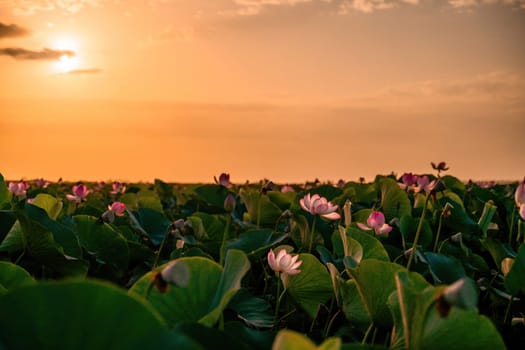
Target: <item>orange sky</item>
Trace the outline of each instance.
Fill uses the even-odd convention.
[[[147,1],[91,0],[0,0],[0,172],[8,179],[43,177],[47,179],[151,181],[155,178],[181,182],[212,181],[214,175],[229,171],[233,183],[268,178],[276,182],[302,182],[306,180],[355,180],[361,176],[370,181],[377,174],[431,171],[430,161],[448,161],[452,174],[463,179],[519,180],[525,175],[525,43],[525,0],[151,0]]]

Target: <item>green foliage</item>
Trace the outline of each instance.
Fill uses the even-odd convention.
[[[405,215],[401,217],[399,229],[404,238],[406,242],[412,243],[414,241],[420,219],[416,218],[406,215]],[[433,241],[433,236],[431,228],[429,222],[426,220],[424,220],[422,226],[419,239],[417,244],[426,248],[430,247]]]
[[[287,330],[281,330],[277,335],[275,341],[273,345],[273,349],[278,350],[337,350],[341,348],[341,340],[338,338],[330,338],[325,340],[321,345],[317,346],[309,339],[303,335],[299,333],[293,331]]]
[[[517,257],[513,261],[510,271],[506,274],[504,283],[510,294],[514,295],[518,295],[520,292],[525,295],[525,244],[522,243],[519,248]]]
[[[126,271],[129,258],[129,251],[127,243],[123,236],[106,223],[101,222],[96,218],[84,215],[78,215],[73,217],[80,245],[84,248],[87,254],[93,258],[97,264],[108,265],[116,271],[117,275],[121,275]]]
[[[0,209],[5,209],[9,208],[9,204],[11,200],[11,193],[9,192],[7,184],[5,183],[3,175],[0,172]]]
[[[47,214],[51,219],[56,220],[62,209],[63,205],[62,201],[57,200],[56,198],[48,194],[40,193],[35,197],[31,203],[33,205],[41,208],[45,210]]]
[[[363,250],[363,254],[362,259],[375,259],[385,261],[390,261],[389,257],[384,247],[378,239],[373,236],[368,232],[355,228],[350,227],[346,231],[348,237],[358,242],[361,246]]]
[[[328,271],[324,265],[322,265],[316,257],[310,254],[300,254],[298,259],[304,261],[300,267],[301,273],[289,277],[287,292],[308,314],[310,317],[314,318],[318,311],[319,305],[326,303],[329,298],[333,295],[333,291],[331,279]]]
[[[262,229],[260,230],[248,230],[240,234],[238,238],[227,244],[226,249],[238,249],[244,251],[249,257],[258,258],[266,254],[271,247],[280,243],[288,237],[288,235],[275,233],[269,229]]]
[[[11,263],[7,262],[0,261],[0,295],[6,293],[6,292],[15,288],[27,285],[31,285],[35,283],[35,280],[31,277],[27,271],[20,267]],[[2,294],[2,290],[4,291]]]
[[[29,188],[26,198],[12,195],[0,174],[0,330],[0,348],[76,349],[91,348],[147,348],[322,349],[501,349],[525,342],[525,335],[516,324],[522,317],[525,274],[524,223],[517,211],[514,195],[517,183],[501,184],[486,188],[447,175],[440,178],[445,187],[429,194],[400,189],[393,176],[379,176],[371,183],[349,182],[342,188],[327,184],[294,185],[295,192],[261,191],[261,183],[228,188],[216,184],[180,185],[156,180],[154,184],[127,184],[126,194],[111,194],[109,186],[86,185],[92,190],[87,201],[76,203],[64,200],[71,191],[71,183],[50,184],[47,188]],[[351,200],[352,224],[336,227],[344,222],[316,218],[312,254],[307,254],[315,217],[301,209],[298,201],[305,193],[318,194],[339,205],[338,214],[343,214],[342,204]],[[268,250],[298,252],[300,273],[288,276],[274,272],[267,262]],[[357,228],[356,222],[365,223],[372,211],[382,211],[393,228],[391,234],[382,236]],[[123,216],[102,215],[113,201],[121,201],[127,206]],[[422,225],[410,272],[406,268],[411,247],[420,221]],[[224,211],[224,198],[233,194],[237,202],[234,211]]]
[[[437,284],[445,283],[446,284],[450,284],[461,278],[466,276],[466,273],[461,263],[457,259],[440,254],[431,253],[431,252],[424,253],[425,259],[429,266],[432,275]]]
[[[392,318],[387,306],[386,302],[389,296],[395,289],[394,273],[404,269],[399,265],[374,259],[363,260],[357,268],[349,270],[351,277],[356,281],[356,285],[366,310],[369,316],[376,325],[386,328],[392,327]]]
[[[398,218],[402,217],[406,215],[411,215],[411,204],[406,192],[400,189],[395,180],[388,178],[383,178],[379,180],[381,192],[381,206],[387,222],[394,218]]]
[[[435,288],[413,278],[405,272],[398,272],[395,277],[396,285],[396,290],[389,298],[388,302],[393,314],[396,332],[393,338],[393,344],[395,348],[418,349],[442,349],[458,347],[472,349],[504,349],[505,347],[501,338],[493,324],[486,317],[477,315],[477,310],[466,311],[448,304],[443,299],[442,295],[444,287]]]
[[[152,280],[152,273],[147,273],[130,288],[129,294],[145,298],[151,306],[159,312],[171,327],[184,322],[198,322],[209,327],[215,324],[231,299],[240,288],[240,282],[250,267],[250,263],[243,252],[235,250],[229,250],[227,254],[224,268],[218,264],[208,259],[200,257],[186,257],[178,259],[178,263],[185,264],[189,272],[189,284],[185,287],[170,286],[165,294],[154,288],[149,290]],[[162,265],[159,270],[163,269],[166,265]]]
[[[259,223],[264,226],[268,225],[273,226],[280,216],[282,211],[277,205],[272,202],[268,196],[262,194],[260,190],[246,190],[242,189],[238,192],[247,209],[250,221],[253,223]]]
[[[122,290],[107,283],[91,281],[64,281],[40,283],[17,288],[0,297],[0,307],[3,314],[10,317],[0,317],[0,343],[10,349],[119,349],[143,349],[152,346],[166,346],[162,342],[165,331],[162,319],[142,301],[128,295]]]
[[[171,222],[166,218],[162,212],[154,209],[146,208],[140,208],[137,212],[137,218],[139,222],[141,227],[148,235],[152,242],[156,245],[160,244],[164,237]]]
[[[220,212],[224,210],[224,202],[227,196],[233,193],[225,187],[220,185],[211,184],[199,186],[193,190],[197,198]]]

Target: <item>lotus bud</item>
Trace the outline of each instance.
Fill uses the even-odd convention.
[[[294,190],[292,186],[288,185],[283,185],[281,188],[281,192],[284,193],[290,192],[294,192]]]
[[[108,209],[112,212],[117,216],[121,217],[124,216],[124,211],[125,213],[126,208],[125,204],[121,202],[115,201],[109,207],[108,205]]]
[[[443,161],[436,164],[433,162],[431,162],[431,165],[433,169],[439,171],[437,172],[445,171],[449,169],[449,167],[447,167],[446,162],[443,162]]]
[[[346,201],[343,207],[343,211],[345,224],[346,227],[349,227],[352,221],[351,210],[351,206],[352,204],[350,200],[346,200]]]
[[[224,208],[227,212],[231,212],[235,209],[236,205],[236,201],[235,197],[231,194],[228,194],[228,195],[225,199],[223,204]]]
[[[214,176],[214,179],[216,183],[227,188],[233,187],[230,181],[230,175],[227,173],[221,173],[218,179]]]

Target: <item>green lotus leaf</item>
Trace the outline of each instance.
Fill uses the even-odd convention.
[[[525,295],[525,245],[523,242],[519,248],[517,256],[514,261],[510,270],[508,274],[506,274],[504,283],[508,291],[513,295],[518,295],[520,291]]]
[[[2,286],[5,292],[21,286],[30,285],[35,283],[35,281],[28,272],[24,269],[16,265],[9,262],[0,261],[0,286]],[[1,291],[0,295],[3,294]]]
[[[325,266],[314,256],[310,254],[300,254],[298,260],[303,260],[303,264],[298,268],[302,271],[296,275],[289,276],[287,291],[292,297],[313,319],[317,313],[319,305],[326,303],[329,298],[334,295],[330,274]]]
[[[189,280],[187,286],[183,288],[170,285],[165,293],[161,293],[155,287],[148,292],[152,280],[152,272],[147,273],[130,288],[129,293],[136,296],[144,297],[164,318],[170,327],[183,322],[198,322],[207,326],[211,326],[216,323],[220,315],[236,292],[240,289],[240,282],[250,267],[249,260],[243,252],[231,249],[227,253],[224,268],[212,260],[201,257],[185,257],[175,260],[180,264],[185,264],[189,273]],[[158,269],[162,270],[167,264],[165,264]]]
[[[164,338],[165,326],[160,316],[143,302],[129,295],[123,290],[108,283],[84,280],[72,280],[59,282],[48,282],[17,288],[0,297],[0,308],[3,314],[10,317],[0,317],[0,343],[9,349],[41,349],[45,350],[70,349],[142,349],[167,345],[161,343]]]
[[[48,194],[44,193],[40,193],[35,197],[31,203],[33,205],[41,208],[45,210],[48,215],[51,219],[56,220],[61,211],[63,206],[63,202],[58,200],[54,197]]]
[[[273,344],[272,349],[277,350],[339,350],[341,347],[341,339],[334,337],[326,339],[323,343],[318,346],[313,342],[309,338],[302,334],[291,330],[281,330],[277,335],[275,339]]]
[[[381,196],[381,206],[387,222],[388,222],[394,218],[400,218],[406,215],[411,215],[411,204],[406,192],[400,189],[396,181],[390,178],[383,178],[380,180]]]
[[[129,258],[129,249],[126,241],[124,237],[109,225],[100,221],[94,217],[83,215],[76,215],[73,218],[79,241],[81,246],[101,264],[107,264],[112,266],[122,273],[127,270]]]

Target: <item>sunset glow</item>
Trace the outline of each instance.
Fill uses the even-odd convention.
[[[323,181],[371,179],[377,174],[431,172],[430,162],[446,161],[455,175],[464,180],[515,180],[522,179],[525,119],[525,1],[346,0],[276,1],[197,0],[169,1],[47,1],[45,7],[38,1],[0,1],[0,171],[8,179],[28,178],[147,181],[159,178],[167,181],[208,182],[224,170],[231,174],[233,182],[256,181],[265,177],[277,182],[301,182],[318,178]]]
[[[77,67],[77,60],[79,60],[75,57],[71,57],[68,55],[64,55],[60,57],[58,62],[56,62],[57,68],[57,70],[61,73],[66,73],[71,71]]]
[[[79,68],[80,55],[78,43],[75,39],[68,37],[61,37],[57,39],[52,41],[52,48],[58,50],[66,52],[71,52],[71,54],[67,53],[60,56],[58,60],[55,63],[55,68],[57,73],[66,74]]]

